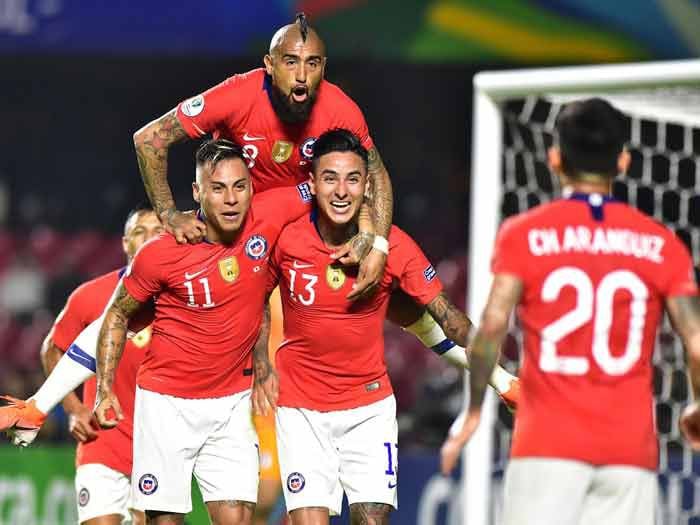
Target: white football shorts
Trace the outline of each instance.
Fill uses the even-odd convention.
[[[394,396],[390,396],[382,400],[369,405],[352,409],[324,412],[298,408],[278,407],[276,415],[276,433],[281,475],[287,511],[308,507],[327,507],[331,515],[340,515],[343,493],[347,495],[349,503],[385,503],[397,509],[398,443],[398,427],[396,417],[396,404]]]
[[[129,509],[135,508],[131,503],[130,477],[120,472],[101,464],[87,464],[79,466],[76,470],[75,485],[79,524],[97,517],[115,514],[121,515],[125,519],[131,519]]]
[[[191,511],[191,479],[194,474],[205,502],[235,500],[257,502],[259,464],[257,435],[252,424],[250,398],[250,390],[224,397],[208,399],[188,399],[156,393],[136,387],[134,422],[134,460],[132,474],[132,491],[134,504],[141,509],[185,514]]]
[[[597,466],[577,461],[551,458],[514,458],[509,462],[506,472],[504,494],[504,525],[539,525],[552,522],[555,516],[557,525],[654,525],[658,486],[656,472],[636,467],[619,465]]]

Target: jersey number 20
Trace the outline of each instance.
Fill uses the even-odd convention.
[[[557,300],[562,289],[566,286],[572,286],[576,291],[576,307],[543,328],[541,335],[541,348],[539,364],[542,371],[571,375],[583,375],[589,371],[589,359],[585,357],[568,357],[557,355],[557,343],[593,319],[592,355],[595,361],[604,372],[610,375],[623,375],[631,369],[641,356],[648,290],[643,281],[633,272],[626,270],[615,271],[605,275],[595,290],[589,275],[580,269],[575,267],[562,267],[549,274],[543,284],[541,298],[546,304]],[[627,343],[624,353],[618,357],[612,355],[609,346],[609,335],[613,317],[613,308],[615,292],[622,290],[629,292],[631,296]],[[593,316],[595,300],[595,319]]]

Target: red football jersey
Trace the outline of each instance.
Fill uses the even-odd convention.
[[[269,99],[270,79],[261,68],[235,75],[203,93],[181,103],[177,110],[177,116],[182,126],[191,138],[199,138],[208,133],[231,140],[243,146],[253,178],[255,191],[261,192],[274,187],[294,185],[309,180],[312,145],[323,132],[336,128],[345,128],[356,134],[361,140],[364,147],[370,149],[373,145],[363,114],[357,105],[337,86],[324,80],[319,85],[317,97],[308,121],[298,124],[286,124],[277,117]]]
[[[132,297],[142,303],[155,296],[156,303],[150,348],[139,371],[136,384],[147,390],[185,398],[212,398],[226,396],[250,388],[252,372],[252,349],[257,339],[266,293],[267,265],[270,253],[283,226],[310,210],[308,184],[296,187],[273,189],[254,197],[238,238],[232,246],[205,242],[194,245],[179,245],[171,234],[164,234],[145,244],[137,254],[124,280],[124,285]]]
[[[652,385],[652,352],[666,297],[698,294],[691,259],[685,247],[670,230],[630,206],[599,195],[574,194],[568,199],[557,200],[506,221],[498,233],[492,264],[493,274],[514,274],[522,280],[524,287],[518,313],[524,334],[524,361],[520,373],[522,393],[515,422],[512,457],[550,457],[577,460],[597,465],[616,464],[656,469],[658,450],[655,434]]]
[[[390,249],[383,280],[373,297],[352,303],[346,297],[356,279],[356,272],[332,265],[330,257],[331,251],[321,239],[316,229],[312,214],[299,219],[284,229],[271,258],[269,289],[279,281],[284,317],[284,337],[276,355],[276,365],[280,378],[279,405],[325,411],[348,409],[366,405],[387,397],[392,391],[384,359],[383,325],[392,289],[398,285],[420,304],[428,304],[443,290],[432,266],[415,242],[399,228],[392,226],[389,237]]]
[[[115,375],[114,389],[123,410],[124,418],[116,428],[108,430],[97,429],[98,436],[96,440],[78,444],[76,455],[76,466],[94,463],[105,465],[130,477],[132,466],[132,447],[134,402],[137,370],[144,357],[150,337],[150,328],[145,328],[126,343],[124,351]],[[120,278],[120,271],[114,271],[83,284],[71,294],[64,309],[58,317],[50,335],[56,346],[65,352],[83,329],[102,314]],[[90,408],[94,406],[96,393],[96,382],[94,376],[83,384],[83,403]]]

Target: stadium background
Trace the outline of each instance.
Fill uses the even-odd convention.
[[[613,62],[694,57],[700,49],[700,3],[696,0],[619,0],[613,3],[578,0],[306,0],[214,0],[198,2],[83,2],[76,0],[0,0],[0,392],[24,397],[43,380],[38,357],[40,343],[69,292],[80,282],[121,265],[120,229],[128,209],[144,197],[130,137],[137,128],[189,97],[234,73],[258,66],[274,29],[292,19],[295,11],[304,10],[327,43],[329,58],[326,78],[342,87],[361,107],[395,184],[395,222],[419,240],[457,304],[465,304],[472,75],[481,69],[556,64]],[[449,515],[457,516],[456,481],[437,477],[437,447],[461,402],[461,375],[448,368],[397,329],[387,326],[387,359],[398,399],[401,436],[401,506],[395,523],[456,523]],[[33,448],[22,452],[0,445],[0,522],[15,525],[66,523],[72,512],[72,444],[59,409]],[[180,208],[191,207],[192,144],[176,147],[170,163],[170,177]]]

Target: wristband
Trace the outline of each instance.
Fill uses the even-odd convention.
[[[378,235],[375,235],[372,247],[388,256],[389,250],[389,244],[386,238]]]

